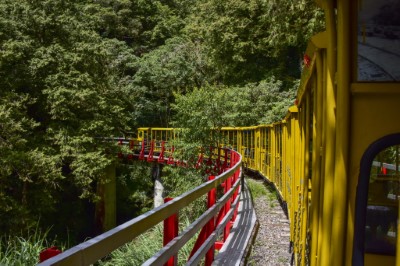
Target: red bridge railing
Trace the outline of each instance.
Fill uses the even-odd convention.
[[[164,221],[164,247],[142,265],[176,265],[176,255],[183,246],[199,232],[200,232],[186,264],[197,264],[205,257],[205,265],[211,265],[214,259],[215,249],[220,249],[229,235],[231,227],[236,217],[242,184],[242,157],[238,152],[225,148],[216,148],[216,155],[205,158],[201,153],[193,167],[198,167],[203,163],[208,166],[207,171],[211,174],[208,181],[197,187],[173,199],[168,199],[166,203],[156,208],[96,237],[69,249],[62,253],[43,262],[38,265],[90,265],[108,255],[114,250],[136,238],[159,223]],[[146,142],[142,141],[140,148],[137,153],[119,154],[119,158],[146,160],[150,162],[155,162],[188,167],[188,162],[173,159],[174,148],[172,146],[167,153],[164,140],[157,147],[155,141]],[[177,226],[177,219],[179,211],[207,193],[207,205],[208,209],[191,224],[179,233]],[[120,139],[120,145],[128,144],[133,152],[134,143]],[[223,187],[224,193],[218,200],[216,190],[219,186]],[[219,237],[223,241],[218,241]]]

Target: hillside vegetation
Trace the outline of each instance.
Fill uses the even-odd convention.
[[[97,200],[96,185],[105,181],[104,172],[109,165],[117,164],[120,223],[152,207],[152,184],[149,166],[138,163],[132,166],[119,165],[116,157],[117,147],[114,143],[104,141],[104,137],[126,136],[140,126],[176,126],[188,128],[193,133],[188,141],[198,143],[208,137],[198,131],[223,126],[243,126],[271,122],[281,118],[293,100],[301,70],[301,60],[308,38],[323,28],[322,12],[315,7],[313,0],[288,1],[284,0],[128,0],[40,0],[1,0],[0,5],[0,228],[4,241],[10,236],[26,235],[33,228],[49,229],[48,235],[71,244],[81,241],[91,234],[94,211],[93,203]],[[176,184],[188,184],[179,180],[178,170],[167,170],[166,180]]]

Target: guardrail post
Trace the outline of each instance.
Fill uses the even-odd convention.
[[[214,217],[209,220],[209,221],[202,229],[200,232],[198,237],[194,245],[190,255],[189,260],[201,246],[205,241],[213,232],[215,229],[215,217]],[[215,245],[213,244],[206,254],[205,259],[205,265],[211,265],[214,260],[214,255]],[[216,190],[217,189],[213,188],[208,193],[207,207],[210,208],[216,203]],[[216,176],[209,176],[208,180],[214,180]]]
[[[218,215],[216,224],[218,225],[229,211],[231,207],[231,203],[234,199],[234,194],[231,199],[227,201],[227,202],[224,206],[220,211]],[[228,237],[233,223],[229,222],[226,226],[224,230],[224,232],[223,241],[217,241],[214,247],[218,250],[221,248]],[[232,181],[234,177],[239,170],[239,168],[233,175],[233,176],[227,178],[224,183],[220,184],[224,189],[224,193],[228,192],[232,186]],[[233,167],[237,162],[239,158],[236,155],[234,151],[231,151],[230,156],[230,160],[229,167]],[[227,153],[225,157],[226,159],[227,157]],[[233,217],[231,221],[234,221]]]
[[[43,262],[48,259],[53,257],[63,252],[56,247],[57,246],[52,246],[52,247],[42,250],[39,255],[39,262]]]
[[[226,194],[231,188],[232,184],[232,177],[228,177],[225,182],[225,188],[224,190]],[[231,224],[229,223],[225,226],[224,233],[224,238],[223,236],[224,242],[225,242],[229,235],[231,227]],[[228,213],[231,207],[231,200],[228,200],[225,205],[225,214]]]
[[[215,244],[213,244],[206,254],[205,265],[207,266],[211,265],[214,260],[214,256]],[[208,208],[211,208],[216,202],[216,189],[214,188],[208,192]],[[215,217],[214,217],[208,222],[207,229],[207,237],[211,235],[215,229]],[[215,178],[215,176],[209,176],[209,180],[214,180]]]
[[[178,235],[178,214],[174,214],[164,220],[164,229],[163,242],[163,246],[165,246]],[[173,266],[177,265],[177,254],[176,254],[170,258],[167,263],[164,264],[164,266]],[[167,198],[163,199],[165,203],[172,200],[174,198]]]
[[[240,169],[241,168],[237,169],[233,175],[233,183],[234,183],[238,180],[240,173]],[[235,164],[237,163],[239,159],[237,155],[233,152],[231,152],[231,158],[233,159],[233,163]],[[236,206],[236,207],[231,221],[233,222],[235,221],[237,216],[238,210],[239,205]],[[232,198],[232,202],[234,202],[236,199],[238,195],[239,187],[237,187],[234,193]]]
[[[145,150],[145,145],[146,147],[145,140],[142,140],[141,151],[140,150],[139,160],[144,160]]]
[[[165,141],[162,141],[161,146],[161,150],[158,160],[158,162],[163,163],[165,162],[164,154],[165,150]]]
[[[151,140],[150,150],[148,156],[147,160],[148,162],[152,162],[154,159],[154,151],[155,141],[153,140]]]

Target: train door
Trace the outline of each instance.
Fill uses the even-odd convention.
[[[364,154],[361,163],[359,181],[357,189],[356,206],[356,214],[353,257],[353,265],[396,265],[396,254],[398,226],[398,217],[400,194],[400,134],[395,134],[383,138],[377,141],[370,146]]]

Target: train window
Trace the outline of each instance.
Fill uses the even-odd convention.
[[[374,81],[378,82],[389,81],[400,81],[400,72],[398,66],[400,62],[400,0],[359,0],[358,9],[357,34],[357,38],[358,55],[357,59],[358,71],[358,81]]]
[[[378,153],[374,159],[371,166],[369,182],[368,196],[365,231],[365,252],[382,254],[395,255],[396,249],[398,204],[400,197],[400,186],[399,159],[400,145],[395,145],[387,148]]]
[[[367,253],[396,256],[397,230],[397,226],[400,195],[400,134],[393,134],[378,140],[372,144],[363,155],[360,165],[360,174],[358,182],[356,200],[356,210],[355,214],[353,256],[353,265],[364,265],[364,255]]]

